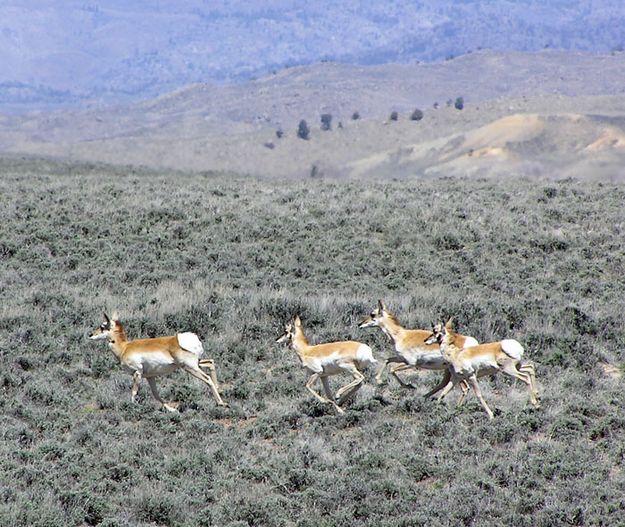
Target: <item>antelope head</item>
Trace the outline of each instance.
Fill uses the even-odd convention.
[[[276,340],[277,343],[281,343],[285,342],[290,344],[293,340],[295,336],[296,330],[297,327],[301,328],[301,321],[299,316],[295,316],[292,321],[285,325],[284,334]]]
[[[453,318],[450,318],[446,324],[441,323],[437,323],[432,325],[432,334],[425,340],[425,344],[430,345],[436,343],[441,344],[447,336],[448,343],[454,342],[455,334],[453,331],[452,322]]]
[[[366,319],[359,324],[359,328],[363,328],[380,326],[382,321],[388,316],[388,312],[384,303],[379,299],[377,308],[372,311]]]
[[[92,332],[89,338],[92,340],[98,340],[111,339],[114,330],[117,325],[119,325],[119,321],[118,316],[115,311],[110,319],[105,312],[104,314],[105,321],[98,327]]]

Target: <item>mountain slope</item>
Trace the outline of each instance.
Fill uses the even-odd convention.
[[[604,177],[620,177],[623,158],[621,147],[625,101],[623,78],[625,54],[603,55],[549,51],[536,54],[479,52],[438,64],[364,66],[347,66],[328,63],[291,69],[250,82],[225,85],[193,85],[153,99],[129,105],[96,108],[79,112],[43,112],[22,116],[0,115],[0,154],[47,156],[64,159],[138,165],[169,169],[230,171],[268,176],[306,176],[312,174],[388,177],[409,174],[519,174],[523,175],[600,174]],[[305,119],[311,131],[308,141],[297,138],[296,131],[300,119]],[[331,131],[320,131],[320,115],[332,114]],[[464,97],[464,110],[458,111],[451,102],[458,96]],[[422,120],[409,120],[415,107],[422,109]],[[398,113],[398,121],[388,120],[392,110]]]
[[[296,6],[288,0],[211,2],[196,0],[168,2],[110,0],[105,3],[69,0],[60,4],[44,0],[9,0],[0,4],[0,111],[17,111],[99,100],[114,102],[154,96],[191,83],[246,80],[291,66],[314,63],[323,60],[360,65],[438,61],[485,47],[505,51],[538,51],[545,47],[594,52],[608,52],[625,46],[622,29],[625,25],[625,4],[617,0],[585,0],[538,2],[531,0],[493,2],[486,0],[433,0],[369,3],[356,0],[333,0]],[[61,98],[49,94],[64,94]]]

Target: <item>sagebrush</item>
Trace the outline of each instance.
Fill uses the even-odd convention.
[[[3,164],[0,176],[0,344],[1,368],[0,523],[7,526],[130,525],[222,526],[615,525],[623,520],[625,478],[621,469],[625,452],[622,378],[625,297],[622,283],[625,187],[619,184],[576,181],[413,179],[397,181],[268,181],[214,174],[170,174],[32,162]],[[453,394],[440,406],[421,398],[441,374],[414,373],[417,390],[406,390],[392,382],[377,388],[369,371],[367,383],[341,417],[304,391],[306,376],[293,352],[275,343],[287,319],[299,313],[312,343],[350,338],[368,343],[381,360],[393,351],[381,332],[356,327],[381,298],[407,327],[425,328],[452,315],[459,330],[484,342],[509,337],[519,340],[536,367],[543,408],[529,407],[524,387],[504,379],[480,381],[486,399],[499,415],[490,423],[472,396],[463,408],[455,409]],[[182,403],[178,415],[160,411],[144,385],[135,404],[130,403],[130,381],[107,348],[86,339],[106,310],[118,309],[130,339],[195,331],[216,363],[230,409],[219,409],[202,385],[180,373],[161,380],[163,394]],[[616,365],[607,376],[601,363]]]

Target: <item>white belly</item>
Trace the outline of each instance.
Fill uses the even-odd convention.
[[[340,355],[335,353],[323,358],[318,358],[308,359],[304,365],[312,372],[327,375],[333,375],[345,371],[341,363],[341,359]]]
[[[344,370],[342,369],[339,363],[329,363],[323,365],[323,373],[328,375],[332,375],[340,373],[340,372]]]
[[[416,355],[414,365],[419,368],[426,369],[441,370],[446,368],[447,366],[446,362],[440,352],[436,351],[437,352],[429,352]]]
[[[464,377],[475,373],[479,376],[492,374],[499,369],[498,364],[493,360],[489,358],[474,358],[471,360],[461,360],[456,364],[454,366],[457,374]]]
[[[151,377],[163,375],[170,373],[177,369],[178,366],[171,355],[163,353],[149,353],[151,354],[140,355],[130,358],[127,363],[127,368],[133,371],[139,371],[146,377]]]

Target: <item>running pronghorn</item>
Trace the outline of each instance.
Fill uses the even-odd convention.
[[[432,335],[426,342],[438,342],[443,356],[448,363],[451,374],[451,381],[439,396],[439,400],[456,385],[464,381],[470,385],[491,420],[495,416],[482,396],[477,380],[478,377],[495,375],[500,372],[520,380],[527,385],[530,401],[536,408],[540,407],[536,385],[534,366],[530,363],[521,361],[524,351],[523,346],[517,341],[513,339],[505,339],[497,342],[487,343],[464,349],[458,344],[458,335],[454,333],[451,318],[445,325],[439,324],[434,327]],[[457,404],[462,404],[467,391],[466,387],[462,387],[463,394]]]
[[[442,357],[439,345],[435,343],[425,344],[426,339],[432,335],[431,331],[403,328],[393,314],[389,312],[383,302],[379,299],[378,306],[358,327],[363,328],[378,326],[394,342],[396,355],[388,358],[375,376],[378,384],[382,383],[382,375],[391,362],[400,364],[391,369],[391,373],[403,387],[415,388],[415,386],[404,381],[396,373],[410,368],[444,371],[444,375],[440,383],[423,396],[430,397],[448,385],[451,377],[446,361]],[[479,342],[472,337],[457,335],[458,343],[464,347],[476,346]]]
[[[284,335],[277,339],[277,342],[288,342],[296,352],[302,364],[311,374],[306,386],[307,390],[322,403],[333,405],[337,412],[341,414],[345,412],[340,406],[352,397],[361,386],[365,377],[359,370],[368,365],[378,363],[373,356],[371,348],[365,344],[353,341],[343,341],[314,345],[310,345],[304,334],[300,318],[296,316],[292,321],[286,324]],[[350,373],[353,377],[353,381],[340,388],[334,396],[331,392],[328,377],[343,372]],[[322,396],[311,387],[320,379],[327,397]]]
[[[218,393],[218,386],[214,364],[211,359],[199,360],[204,350],[201,342],[195,333],[180,333],[174,336],[151,338],[128,341],[123,327],[116,312],[110,318],[104,313],[105,321],[91,334],[90,339],[97,340],[108,339],[110,348],[121,364],[126,370],[133,374],[132,399],[134,403],[142,378],[147,379],[153,395],[162,405],[166,409],[173,412],[177,411],[175,404],[164,402],[157,390],[156,377],[166,375],[180,368],[209,386],[218,405],[222,406],[226,405]],[[200,369],[202,367],[209,369],[211,373],[210,377]]]

